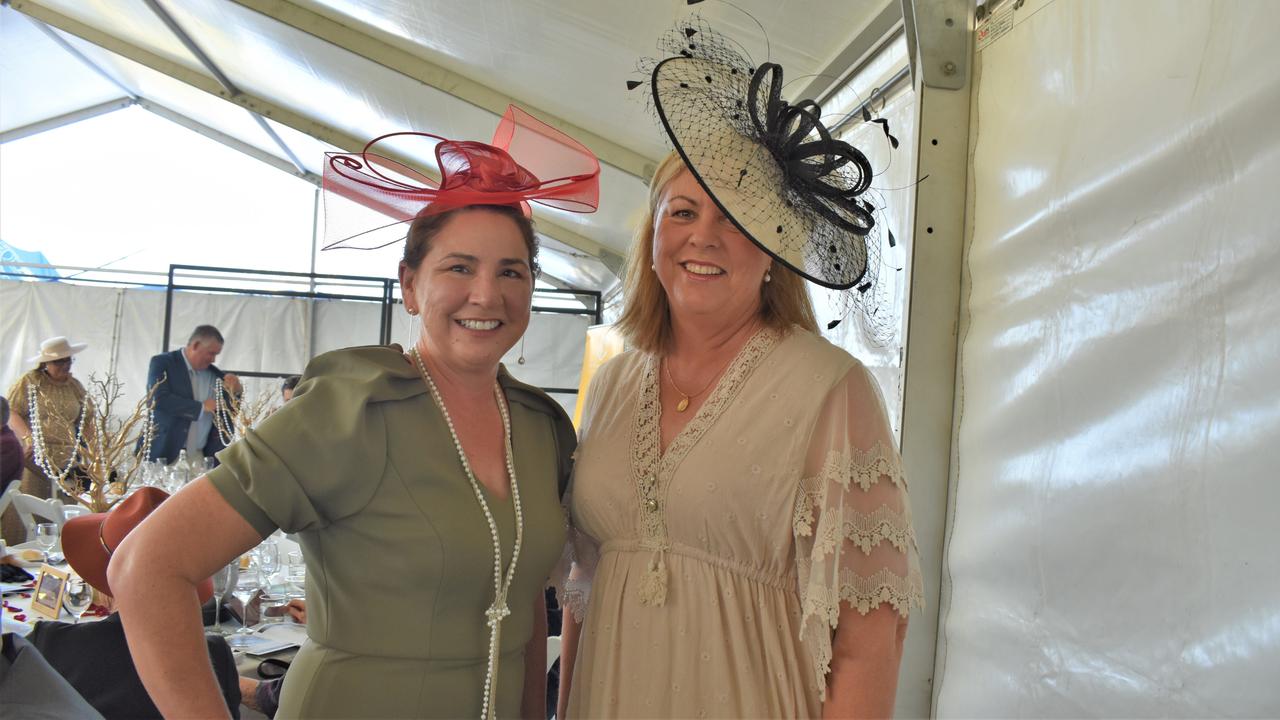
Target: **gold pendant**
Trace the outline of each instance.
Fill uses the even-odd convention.
[[[690,399],[689,397],[684,397],[677,403],[676,408],[677,412],[684,412],[688,408]]]

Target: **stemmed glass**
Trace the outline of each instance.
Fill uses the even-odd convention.
[[[64,595],[64,605],[74,618],[74,624],[78,622],[84,612],[91,604],[93,593],[93,588],[87,581],[75,574],[69,574]]]
[[[225,635],[229,633],[221,626],[221,607],[233,580],[238,575],[238,562],[234,562],[218,570],[212,577],[215,605],[215,626],[211,631],[219,635]]]
[[[44,556],[44,563],[50,562],[50,552],[56,544],[59,536],[59,526],[55,523],[48,522],[37,524],[35,530],[35,538],[38,545],[42,548]]]
[[[248,620],[250,604],[255,594],[259,589],[262,583],[260,571],[251,565],[248,569],[240,570],[234,587],[233,594],[242,604],[242,626],[228,637],[228,644],[232,647],[244,647],[250,644],[250,637],[253,633]]]
[[[253,552],[253,556],[262,574],[263,585],[269,589],[272,585],[272,577],[280,569],[280,562],[278,544],[273,540],[267,540],[259,545]]]

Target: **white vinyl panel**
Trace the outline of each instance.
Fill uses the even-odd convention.
[[[174,294],[169,350],[185,345],[190,334],[197,325],[210,324],[218,328],[225,340],[223,350],[215,364],[223,370],[292,373],[304,365],[307,358],[306,325],[307,321],[306,301],[297,299],[239,295],[216,295],[179,291]]]
[[[119,290],[105,287],[74,286],[60,283],[0,281],[0,336],[4,343],[0,382],[5,393],[21,375],[35,367],[35,363],[27,363],[26,359],[38,354],[41,341],[61,334],[74,343],[87,343],[89,347],[73,357],[72,374],[87,387],[91,376],[105,377],[111,369],[113,335]]]
[[[534,313],[524,337],[501,360],[513,376],[523,382],[540,387],[578,388],[585,348],[586,331],[592,319],[584,315]],[[523,364],[518,361],[522,354],[525,360]]]
[[[961,354],[955,502],[946,559],[951,589],[942,609],[943,637],[935,711],[939,717],[1275,717],[1280,715],[1280,565],[1275,470],[1280,458],[1280,385],[1274,372],[1279,354],[1280,240],[1272,208],[1280,177],[1280,139],[1273,119],[1280,114],[1280,14],[1267,2],[1114,2],[1045,0],[1018,8],[1014,29],[981,51],[974,116],[973,223]]]
[[[162,351],[165,294],[163,290],[145,289],[124,290],[116,341],[116,375],[123,384],[126,400],[120,407],[133,407],[145,394],[150,357]],[[181,343],[185,341],[189,327],[176,342]]]
[[[312,328],[313,357],[330,351],[347,347],[378,344],[382,307],[380,303],[367,302],[318,300],[313,303],[314,317]],[[299,367],[294,372],[300,373],[303,368]]]

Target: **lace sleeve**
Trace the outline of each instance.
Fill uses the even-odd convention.
[[[801,638],[811,653],[819,687],[825,687],[832,657],[832,642],[843,602],[865,614],[885,603],[905,617],[912,607],[923,607],[923,590],[905,478],[880,396],[872,376],[859,363],[828,395],[811,436],[803,479],[796,496],[793,526],[800,600],[802,605]]]
[[[597,546],[593,539],[576,529],[570,519],[568,530],[568,537],[561,558],[552,574],[552,583],[556,590],[557,600],[563,610],[571,612],[575,620],[580,623],[584,620],[589,599],[591,585],[599,555]],[[565,495],[565,514],[570,518],[570,492]]]
[[[562,609],[572,613],[575,620],[580,623],[584,620],[588,604],[591,584],[599,557],[598,546],[595,540],[579,529],[573,519],[573,490],[578,477],[576,466],[577,450],[574,454],[575,467],[566,490],[561,498],[562,512],[567,524],[567,539],[560,559],[552,572],[550,583],[556,590],[557,600]],[[579,448],[586,439],[600,393],[599,388],[604,384],[609,368],[608,363],[600,368],[591,382],[585,399],[579,443]]]

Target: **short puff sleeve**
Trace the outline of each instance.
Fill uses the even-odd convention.
[[[923,588],[907,490],[900,459],[877,386],[871,375],[859,362],[828,392],[809,442],[803,477],[796,499],[793,522],[799,594],[802,608],[801,639],[811,653],[819,687],[824,687],[832,656],[832,639],[838,623],[842,602],[864,614],[886,603],[905,618],[912,607],[923,607]]]
[[[264,537],[279,528],[289,533],[319,529],[358,512],[371,500],[384,476],[388,441],[380,401],[399,397],[417,389],[410,382],[416,378],[399,353],[390,347],[341,350],[321,355],[309,364],[290,401],[235,443],[218,454],[220,465],[209,473],[210,480],[226,500]]]

